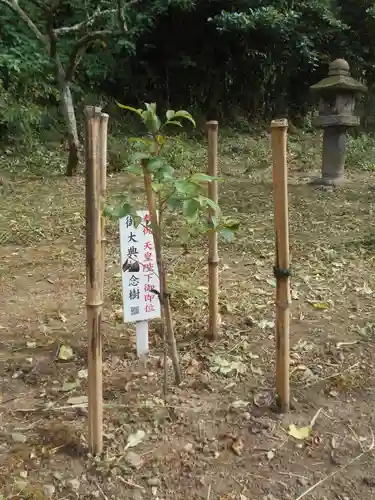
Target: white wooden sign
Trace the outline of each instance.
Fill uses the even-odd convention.
[[[137,351],[139,355],[148,353],[148,320],[160,317],[160,303],[158,294],[153,291],[160,291],[159,278],[155,250],[149,215],[148,211],[144,210],[136,213],[143,219],[136,229],[132,216],[128,215],[120,219],[120,248],[122,272],[123,316],[125,323],[136,323],[137,335]]]

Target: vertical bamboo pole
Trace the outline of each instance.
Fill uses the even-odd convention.
[[[86,184],[86,258],[87,314],[88,344],[88,392],[89,450],[91,454],[96,455],[101,453],[103,448],[102,422],[103,418],[102,395],[102,343],[101,322],[102,318],[101,267],[101,244],[100,179],[98,146],[99,141],[101,108],[89,106],[85,108],[86,146],[85,150],[86,168],[85,174]]]
[[[144,182],[148,207],[151,219],[154,243],[159,275],[160,287],[160,297],[162,313],[162,323],[163,332],[166,330],[169,347],[175,376],[175,381],[176,385],[180,385],[181,381],[181,374],[178,351],[173,329],[173,323],[165,269],[162,250],[162,236],[157,216],[156,204],[152,187],[152,180],[151,175],[147,170],[147,164],[143,160],[142,165],[144,176]],[[164,392],[166,392],[166,379],[164,382]],[[165,365],[165,370],[167,369]]]
[[[100,161],[100,202],[101,224],[101,295],[102,301],[104,301],[104,285],[105,263],[105,246],[106,242],[105,227],[105,219],[103,212],[106,195],[107,167],[107,141],[108,127],[109,115],[101,112],[100,123],[99,153]]]
[[[218,302],[219,280],[219,274],[218,239],[217,230],[210,230],[208,234],[209,242],[208,261],[209,283],[209,335],[212,340],[217,340],[219,333],[219,306]],[[207,121],[208,137],[208,175],[215,177],[218,175],[218,121]],[[215,180],[208,184],[208,197],[217,205],[218,203],[218,182]],[[216,210],[209,206],[208,222],[212,222],[213,218],[217,216]]]
[[[288,209],[288,183],[287,160],[287,134],[288,122],[285,118],[271,121],[271,141],[272,147],[273,169],[275,235],[275,246],[276,254],[274,271],[277,283],[276,292],[276,389],[279,408],[282,413],[290,410],[290,382],[289,378],[290,352],[290,297],[289,242]]]

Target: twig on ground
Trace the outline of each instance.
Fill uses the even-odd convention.
[[[121,482],[128,486],[139,489],[143,490],[146,489],[142,486],[132,482],[133,481],[128,481],[124,479],[124,478],[120,476],[116,476]]]
[[[206,500],[210,500],[211,494],[211,489],[212,487],[211,482],[208,487],[207,495]]]
[[[102,496],[103,496],[104,500],[109,500],[107,496],[102,489],[97,480],[95,480],[95,484]]]
[[[375,441],[375,437],[372,429],[371,429],[372,440],[371,444],[368,449],[365,450],[348,462],[323,478],[309,488],[299,496],[295,500],[300,500],[305,497],[319,486],[336,475],[338,473],[344,470],[352,464],[357,461],[361,458],[366,454],[370,453],[374,449]]]
[[[34,390],[30,390],[29,392],[17,395],[18,396],[13,396],[7,399],[1,401],[0,408],[2,408],[7,404],[10,402],[11,402],[22,399],[24,397],[29,397],[37,392],[37,391],[35,388]]]
[[[362,451],[362,452],[366,451],[358,436],[354,430],[349,424],[348,427],[351,432],[352,433],[355,440],[358,444]]]
[[[236,350],[237,350],[238,347],[246,341],[249,339],[246,337],[243,338],[238,342],[230,349],[227,351],[225,352],[228,354]]]
[[[336,372],[333,374],[326,377],[320,378],[311,382],[306,384],[303,386],[305,389],[325,381],[339,376],[346,372],[350,371],[356,367],[361,363],[358,362],[340,372]]]
[[[278,474],[282,475],[286,475],[290,477],[294,477],[299,478],[303,480],[307,480],[309,479],[305,476],[289,472],[287,472],[279,471]]]
[[[312,419],[310,423],[310,427],[313,428],[320,413],[322,412],[323,408],[319,408],[316,413]]]
[[[269,481],[269,482],[282,485],[285,488],[287,488],[287,484],[284,482],[280,480],[276,480],[265,476],[263,475],[252,473],[247,473],[247,475],[252,477],[260,479],[264,481]]]
[[[283,440],[281,444],[277,446],[276,450],[278,450],[276,451],[280,450],[289,439],[289,435],[287,435]]]
[[[81,404],[76,404],[60,406],[59,407],[53,406],[44,407],[26,408],[18,408],[12,409],[9,411],[16,413],[34,413],[40,411],[40,412],[69,410],[80,409],[88,408],[88,403],[79,403]],[[108,409],[127,409],[129,405],[110,403],[103,404],[103,408]],[[186,407],[182,406],[174,405],[166,405],[168,404],[159,405],[155,404],[153,408],[166,408],[186,410]],[[204,405],[201,410],[204,411]],[[141,409],[146,407],[140,406]]]
[[[17,432],[23,432],[28,431],[32,429],[39,423],[43,421],[44,421],[44,417],[42,418],[40,418],[34,422],[29,425],[25,427],[16,427],[14,430]]]

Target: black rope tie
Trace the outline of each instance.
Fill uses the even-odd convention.
[[[273,269],[273,273],[276,279],[277,278],[287,278],[292,276],[292,271],[289,269],[285,269],[274,266]]]
[[[150,292],[156,295],[158,295],[157,296],[159,300],[161,305],[164,305],[164,300],[165,298],[169,298],[170,300],[171,295],[168,291],[168,293],[164,293],[163,298],[161,295],[159,291],[155,289],[151,288],[153,289],[150,289]]]

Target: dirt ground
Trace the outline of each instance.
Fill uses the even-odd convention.
[[[106,265],[104,336],[105,455],[99,459],[87,456],[87,392],[86,369],[84,183],[82,178],[13,179],[0,199],[0,289],[0,491],[5,499],[41,500],[46,499],[273,500],[369,500],[375,498],[375,462],[373,452],[375,373],[374,363],[375,227],[372,175],[351,173],[344,188],[330,193],[306,185],[307,175],[292,163],[290,181],[291,252],[293,269],[291,350],[293,411],[283,416],[274,411],[275,364],[274,315],[275,282],[272,273],[274,257],[273,210],[270,168],[245,176],[240,161],[221,165],[225,181],[220,188],[222,211],[239,219],[241,226],[234,243],[220,245],[221,310],[222,328],[220,340],[213,346],[205,338],[207,327],[207,254],[205,240],[196,241],[183,256],[173,229],[168,236],[167,258],[175,324],[184,377],[182,386],[175,388],[171,369],[168,402],[162,400],[162,341],[152,329],[150,358],[145,368],[136,361],[134,329],[123,325],[117,224],[109,223]],[[128,179],[119,175],[109,178],[108,187],[111,194],[128,188]],[[313,422],[312,429],[303,440],[292,436],[290,426],[307,427]],[[67,361],[60,360],[61,347],[73,350]]]

